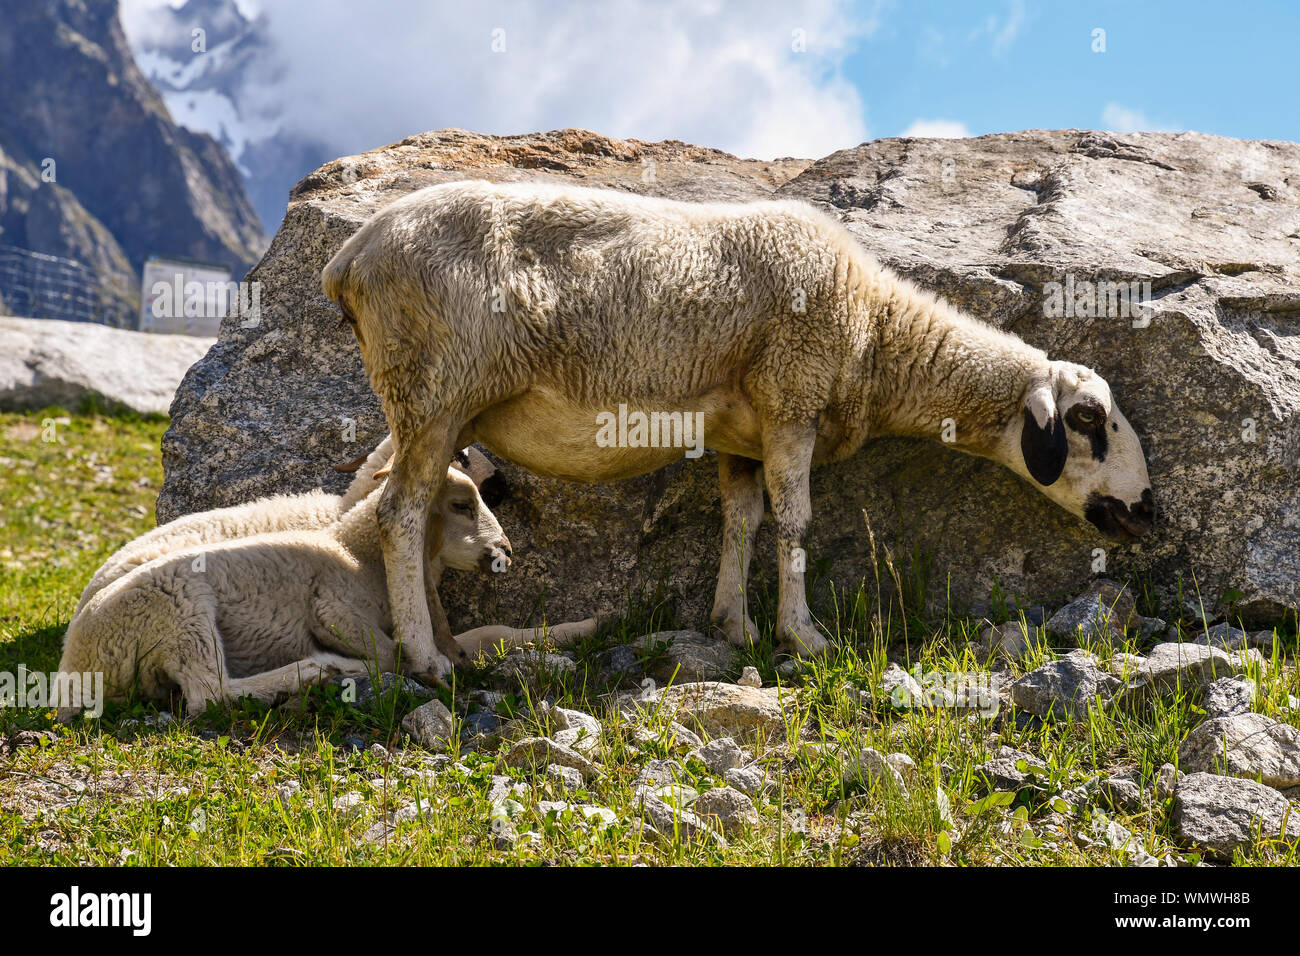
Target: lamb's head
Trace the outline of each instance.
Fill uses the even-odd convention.
[[[1013,469],[1032,480],[1048,497],[1076,516],[1086,519],[1107,535],[1120,540],[1131,540],[1152,529],[1154,505],[1143,449],[1136,433],[1115,403],[1106,380],[1084,366],[1063,362],[1050,362],[1044,375],[1033,378],[1023,401],[1022,415],[1010,425],[1009,442],[1018,439],[1018,452],[1009,449],[1008,459],[1014,462]]]
[[[440,525],[440,533],[426,536],[432,552],[436,553],[443,566],[463,570],[503,571],[509,566],[512,553],[510,543],[493,513],[482,499],[478,487],[461,462],[456,462],[448,469],[446,482],[432,519]]]

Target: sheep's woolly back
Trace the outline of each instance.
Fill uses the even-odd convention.
[[[278,531],[313,530],[326,527],[381,485],[372,476],[391,456],[391,438],[386,436],[358,469],[344,494],[339,496],[316,490],[294,495],[272,495],[249,503],[182,516],[137,538],[112,555],[97,571],[81,595],[76,611],[80,611],[94,594],[126,573],[163,555],[185,549]]]
[[[451,415],[491,404],[530,387],[552,390],[579,404],[607,408],[629,398],[683,403],[741,375],[744,393],[764,421],[829,420],[833,436],[819,458],[844,457],[874,433],[938,436],[944,418],[956,419],[962,449],[983,455],[994,432],[1008,421],[1035,378],[1047,375],[1047,356],[1017,338],[970,318],[879,265],[838,222],[803,202],[689,203],[572,186],[464,181],[419,190],[382,209],[346,242],[323,271],[323,287],[354,322],[371,383],[397,415],[437,412],[444,401]]]
[[[187,515],[156,528],[126,545],[108,559],[96,572],[82,594],[77,609],[78,614],[93,595],[112,582],[136,568],[169,553],[274,531],[311,530],[328,526],[339,517],[339,497],[316,490],[302,494],[269,496],[247,504]]]

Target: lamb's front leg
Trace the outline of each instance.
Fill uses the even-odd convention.
[[[813,622],[807,604],[804,575],[808,556],[803,546],[811,518],[809,474],[816,435],[816,425],[779,424],[764,430],[764,472],[777,528],[779,572],[778,639],[803,655],[816,655],[824,652],[828,644]]]
[[[763,514],[762,463],[754,460],[720,452],[718,458],[723,540],[715,599],[710,618],[715,628],[733,644],[743,645],[757,639],[757,629],[747,613],[746,602],[747,576],[755,539]]]

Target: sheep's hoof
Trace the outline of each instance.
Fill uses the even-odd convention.
[[[758,629],[752,620],[746,615],[742,616],[732,614],[714,618],[712,622],[715,633],[723,637],[732,645],[743,647],[747,646],[758,641]]]
[[[810,624],[788,625],[782,631],[781,647],[803,657],[819,657],[824,655],[829,647],[829,643],[816,627]]]
[[[409,666],[404,670],[417,681],[426,685],[446,690],[450,688],[444,676],[452,671],[452,662],[439,653],[430,666],[418,669],[414,666]],[[458,646],[458,651],[468,659],[468,655]]]

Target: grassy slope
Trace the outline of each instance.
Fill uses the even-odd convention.
[[[458,767],[435,774],[431,757],[412,746],[386,752],[369,746],[400,743],[399,718],[417,702],[397,692],[364,709],[341,701],[338,690],[316,691],[298,709],[216,708],[193,720],[167,723],[152,704],[113,705],[102,719],[59,729],[46,711],[0,709],[0,735],[22,729],[52,731],[52,740],[0,757],[0,863],[288,864],[587,863],[805,864],[936,863],[1114,864],[1127,858],[1100,842],[1083,839],[1102,809],[1090,802],[1061,813],[1051,796],[1101,772],[1137,768],[1148,778],[1163,762],[1176,762],[1177,745],[1199,718],[1193,698],[1144,710],[1046,724],[972,717],[956,712],[862,708],[857,691],[874,686],[887,660],[922,661],[925,670],[979,671],[964,648],[975,623],[954,618],[934,629],[876,602],[874,581],[843,600],[837,654],[800,679],[801,743],[771,746],[764,759],[778,788],[760,808],[761,822],[722,848],[704,841],[648,842],[633,831],[632,779],[651,757],[685,756],[665,713],[644,720],[656,739],[633,746],[602,688],[588,685],[585,665],[598,650],[644,632],[635,616],[579,649],[578,677],[540,677],[532,693],[548,693],[605,721],[604,777],[577,796],[531,782],[516,811],[515,829],[537,833],[509,849],[495,846],[487,796],[496,756],[464,753]],[[157,446],[166,422],[78,415],[56,428],[57,442],[42,442],[43,422],[64,412],[0,416],[0,671],[54,669],[62,633],[81,588],[105,556],[154,524],[153,500],[162,477]],[[1032,751],[1048,763],[1048,778],[1013,797],[985,801],[972,769],[1005,744]],[[841,779],[846,756],[865,746],[908,753],[919,766],[908,795]],[[1156,855],[1170,853],[1169,806],[1158,801],[1136,813],[1112,813]],[[604,832],[537,812],[536,801],[546,799],[596,803],[613,809],[621,822]],[[1285,719],[1285,695],[1300,692],[1294,669],[1273,668],[1260,710]],[[417,800],[429,811],[383,838],[364,840],[383,806],[393,810]],[[1262,842],[1239,862],[1294,862],[1293,851]],[[758,664],[766,684],[776,679],[767,641],[735,662]],[[688,782],[700,790],[722,783],[693,761]],[[335,807],[342,794],[362,794],[367,808],[351,814]],[[460,676],[458,695],[482,682],[476,672]],[[939,789],[952,807],[951,820],[940,809]],[[1016,669],[1036,667],[1041,654]]]

